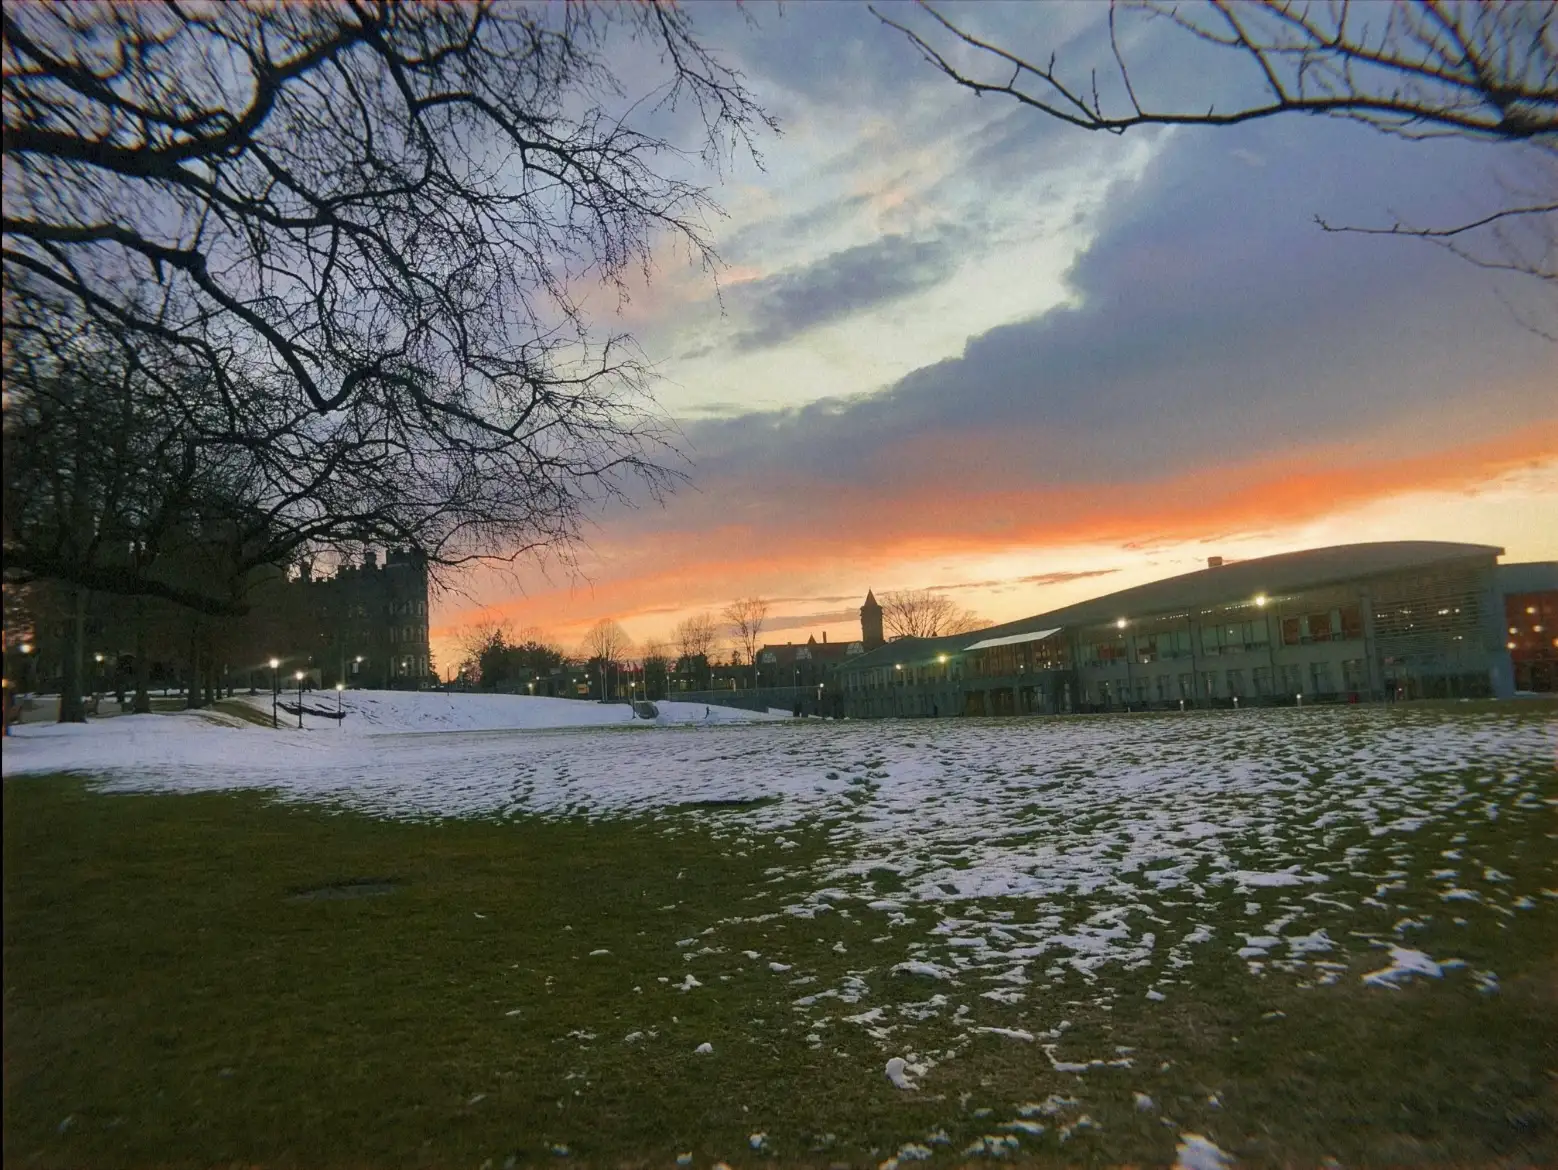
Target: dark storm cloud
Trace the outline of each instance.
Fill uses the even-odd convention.
[[[747,320],[747,326],[736,338],[737,349],[750,350],[776,345],[817,326],[836,322],[936,285],[949,276],[959,264],[960,252],[954,236],[916,237],[898,234],[830,254],[814,264],[739,285],[728,296]]]

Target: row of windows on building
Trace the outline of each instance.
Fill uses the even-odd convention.
[[[1263,697],[1303,693],[1324,694],[1367,690],[1368,671],[1363,657],[1341,661],[1339,678],[1334,663],[1327,661],[1260,666],[1249,669],[1208,670],[1199,672],[1201,691],[1197,694],[1197,672],[1162,673],[1129,681],[1115,680],[1098,683],[1098,697],[1141,702],[1202,698]],[[844,690],[851,692],[871,691],[897,685],[918,686],[941,681],[962,682],[955,660],[945,666],[881,667],[844,676]],[[1002,673],[969,672],[969,677],[1010,677],[1018,673],[1015,668],[997,667]]]
[[[383,615],[388,617],[418,615],[425,616],[427,611],[425,599],[409,599],[387,603],[383,608]],[[368,618],[370,607],[367,603],[359,602],[346,605],[344,617]],[[326,605],[319,611],[322,617],[331,615],[331,609]]]
[[[1270,643],[1270,626],[1264,618],[1202,624],[1197,634],[1188,627],[1087,641],[1079,646],[1080,661],[1093,667],[1131,661],[1145,666],[1158,661],[1200,656],[1211,657],[1266,649]],[[1279,643],[1285,647],[1363,639],[1362,607],[1349,605],[1318,612],[1280,617],[1278,624]]]
[[[1333,663],[1325,661],[1244,669],[1212,670],[1197,672],[1162,673],[1150,678],[1106,681],[1085,688],[1084,701],[1103,701],[1147,703],[1202,699],[1286,696],[1303,694],[1322,695],[1368,691],[1368,666],[1363,658],[1342,660],[1338,674]]]

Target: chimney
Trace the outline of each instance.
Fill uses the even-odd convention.
[[[826,644],[827,642],[827,633],[828,632],[824,631],[823,636],[823,643]]]
[[[1213,569],[1223,567],[1224,563],[1223,557],[1219,556],[1212,556],[1207,558],[1207,565],[1208,569]]]

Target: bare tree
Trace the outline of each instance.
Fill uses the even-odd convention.
[[[980,629],[985,623],[973,613],[959,606],[944,593],[926,589],[886,591],[881,596],[884,629],[889,638],[905,637],[928,638]]]
[[[585,657],[610,665],[618,664],[631,654],[633,647],[632,641],[618,623],[610,619],[600,619],[588,630],[584,638],[582,648]]]
[[[737,653],[744,656],[746,665],[754,664],[756,651],[760,644],[760,636],[768,610],[768,601],[754,597],[735,600],[723,609],[723,615],[729,624],[736,643]]]
[[[313,5],[132,3],[7,5],[3,14],[5,332],[111,331],[129,354],[160,353],[144,378],[183,410],[197,448],[242,461],[255,529],[282,532],[296,553],[373,543],[413,545],[439,566],[569,547],[588,508],[639,487],[659,494],[677,480],[666,428],[647,394],[651,375],[626,336],[596,337],[583,305],[602,283],[624,297],[630,276],[649,273],[654,240],[674,236],[708,266],[716,261],[701,227],[712,207],[706,189],[659,166],[678,144],[634,126],[636,112],[692,105],[709,164],[768,122],[740,82],[695,39],[687,9],[664,5],[404,4],[367,0]],[[623,38],[664,68],[656,105],[635,107],[609,68],[609,46]],[[65,561],[32,570],[81,582],[102,566]],[[119,581],[130,592],[145,584],[132,574]]]
[[[461,655],[460,671],[473,683],[482,682],[481,665],[483,657],[493,650],[512,644],[514,638],[510,624],[506,621],[493,618],[482,618],[468,624],[461,629],[456,639]]]
[[[928,21],[921,30],[877,12],[879,20],[903,34],[933,67],[974,93],[1000,95],[1074,127],[1118,135],[1146,125],[1228,126],[1291,113],[1344,117],[1405,138],[1461,136],[1534,149],[1535,182],[1509,185],[1503,207],[1463,223],[1424,225],[1399,221],[1383,227],[1321,227],[1423,239],[1449,248],[1479,265],[1558,283],[1558,22],[1558,6],[1521,0],[1400,0],[1389,5],[1328,0],[1111,0],[1109,15],[1110,62],[1067,72],[1053,51],[1024,52],[975,36],[922,0]],[[1249,65],[1249,94],[1227,105],[1157,108],[1145,94],[1150,58],[1129,60],[1133,38],[1122,28],[1130,16],[1167,21],[1187,37],[1225,51]]]
[[[672,637],[679,658],[689,663],[700,658],[708,660],[715,651],[719,636],[717,622],[712,614],[703,612],[684,619],[673,628]]]
[[[665,698],[667,694],[667,679],[671,664],[669,648],[665,642],[657,639],[652,639],[644,644],[641,655],[642,672],[646,698]]]

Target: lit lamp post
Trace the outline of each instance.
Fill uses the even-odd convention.
[[[268,660],[273,676],[273,728],[279,727],[278,712],[279,686],[279,659],[273,657]]]
[[[21,685],[23,693],[30,693],[31,689],[30,682],[32,655],[35,647],[29,642],[23,642],[20,647],[20,651],[23,656],[23,663]]]
[[[335,687],[337,694],[338,702],[337,706],[338,728],[340,727],[343,721],[342,714],[342,694],[345,688],[344,681],[338,681]]]
[[[297,682],[298,694],[298,728],[303,730],[303,683],[305,675],[303,670],[299,670],[295,672],[295,681]]]
[[[1122,631],[1124,641],[1127,671],[1127,683],[1125,699],[1126,710],[1129,711],[1133,688],[1132,671],[1133,648],[1131,644],[1131,637],[1127,632],[1128,620],[1121,617],[1116,624],[1118,629]]]

